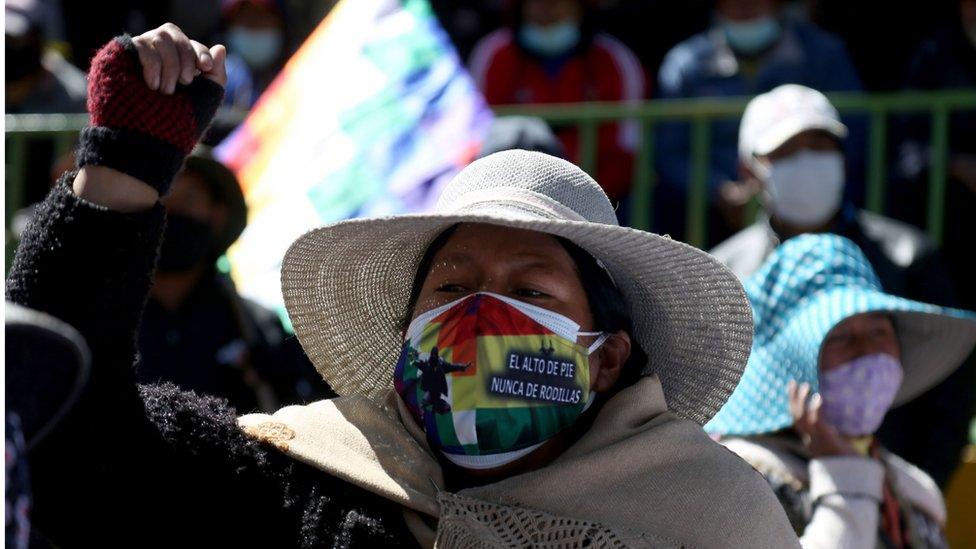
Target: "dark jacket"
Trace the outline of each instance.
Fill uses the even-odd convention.
[[[49,313],[73,325],[86,338],[92,353],[92,375],[76,406],[29,456],[34,505],[32,520],[35,533],[57,545],[92,547],[124,543],[130,546],[325,547],[416,545],[396,504],[326,474],[246,437],[236,424],[236,413],[225,401],[180,390],[169,384],[137,386],[134,373],[135,333],[146,300],[164,223],[163,206],[136,214],[120,214],[78,199],[69,188],[74,174],[67,174],[42,204],[23,237],[7,280],[7,297],[11,301]]]
[[[890,411],[878,433],[887,448],[923,469],[943,487],[958,463],[960,452],[967,442],[969,420],[974,401],[971,380],[974,363],[970,360],[939,384],[914,400]],[[896,220],[847,206],[842,212],[831,232],[848,238],[860,247],[870,262],[886,292],[913,300],[944,306],[958,306],[953,286],[934,243],[919,229]],[[711,254],[724,263],[742,280],[750,276],[781,241],[766,216],[711,250]]]
[[[177,310],[168,310],[151,298],[144,310],[138,335],[139,365],[137,371],[137,381],[144,383],[172,382],[182,388],[226,399],[240,414],[258,411],[272,412],[283,406],[308,402],[333,395],[304,354],[296,338],[287,335],[274,312],[238,295],[230,278],[217,271],[205,274]]]

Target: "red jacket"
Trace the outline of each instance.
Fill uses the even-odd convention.
[[[590,101],[640,101],[647,96],[645,75],[639,62],[631,50],[610,35],[599,33],[594,36],[590,45],[585,51],[569,59],[553,74],[548,73],[540,62],[517,46],[512,30],[506,28],[493,32],[481,40],[474,49],[470,61],[470,70],[477,84],[484,94],[489,104],[496,105],[523,103],[572,103]],[[633,157],[639,137],[639,127],[633,123],[600,125],[599,131],[596,179],[612,199],[619,199],[629,191],[633,168]],[[580,156],[577,128],[568,128],[558,132],[570,161],[578,162]]]

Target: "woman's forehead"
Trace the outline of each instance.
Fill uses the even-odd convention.
[[[572,260],[554,235],[529,230],[485,224],[461,224],[434,256],[434,265],[485,260],[501,260],[510,261],[560,263]]]
[[[868,312],[853,315],[846,318],[837,324],[831,331],[832,333],[852,331],[859,329],[868,328],[886,324],[891,324],[891,319],[888,314],[881,312]]]

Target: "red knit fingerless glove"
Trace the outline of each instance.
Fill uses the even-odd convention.
[[[223,88],[218,84],[200,75],[188,85],[177,84],[175,92],[171,96],[151,90],[145,83],[139,58],[131,37],[124,35],[112,40],[97,53],[92,62],[89,76],[87,105],[90,115],[90,126],[82,131],[77,156],[77,166],[98,165],[115,169],[132,176],[156,188],[161,195],[165,194],[182,163],[208,126],[222,100]]]

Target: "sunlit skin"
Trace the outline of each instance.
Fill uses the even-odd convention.
[[[522,8],[522,18],[525,23],[533,24],[544,27],[563,22],[579,22],[582,18],[582,6],[580,0],[526,0]]]
[[[554,237],[538,232],[481,224],[461,224],[433,258],[432,267],[424,280],[412,317],[431,309],[477,292],[492,292],[551,310],[566,316],[580,324],[582,331],[591,331],[593,327],[592,315],[580,277],[570,256]],[[617,331],[589,358],[591,390],[599,393],[611,390],[619,379],[622,368],[630,354],[631,340],[625,331]],[[461,472],[445,462],[449,473],[455,469],[456,482],[465,483],[468,477],[497,478],[525,472],[544,466],[566,449],[581,433],[581,429],[568,429],[528,455],[513,463],[496,469]],[[579,344],[589,345],[594,338],[580,338]]]
[[[864,313],[849,317],[835,326],[823,341],[820,352],[819,367],[821,372],[827,372],[855,359],[873,354],[884,353],[900,359],[901,352],[893,322],[888,316],[880,313]],[[848,437],[842,435],[819,415],[824,402],[818,393],[811,396],[810,384],[789,382],[788,391],[791,413],[794,419],[794,428],[812,457],[835,455],[853,455],[857,454]]]

